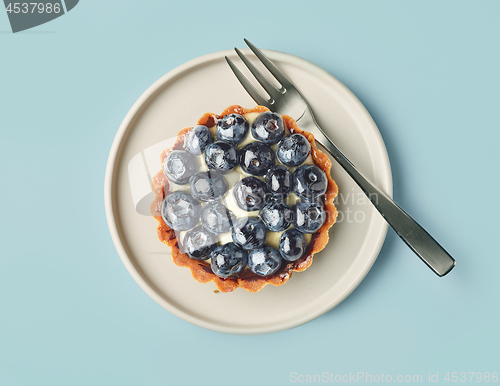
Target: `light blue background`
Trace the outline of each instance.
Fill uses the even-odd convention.
[[[13,36],[5,13],[0,11],[0,193],[0,385],[60,385],[289,384],[291,372],[306,374],[365,372],[390,376],[438,373],[441,381],[446,372],[500,372],[499,251],[499,136],[500,1],[282,1],[278,2],[83,0],[70,13],[50,23]],[[109,235],[104,212],[103,187],[107,156],[119,124],[138,97],[158,78],[186,61],[211,52],[243,46],[243,36],[259,46],[295,54],[316,63],[345,83],[368,108],[384,137],[392,163],[396,200],[431,232],[459,262],[448,277],[438,278],[390,231],[382,251],[371,272],[351,296],[331,312],[294,330],[263,336],[231,336],[204,330],[177,318],[158,306],[134,281],[121,262]]]

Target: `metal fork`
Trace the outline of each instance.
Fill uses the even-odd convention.
[[[231,60],[226,56],[226,60],[234,73],[247,92],[258,104],[266,107],[275,112],[291,116],[301,128],[313,134],[315,139],[346,171],[360,187],[383,217],[400,237],[437,275],[441,277],[449,273],[456,263],[454,259],[440,246],[438,242],[388,196],[376,187],[366,178],[358,170],[342,153],[337,147],[327,136],[317,123],[309,105],[291,81],[257,48],[246,39],[244,39],[246,43],[261,62],[281,85],[278,89],[263,76],[259,70],[235,47],[236,52],[246,66],[271,98],[265,99],[239,70]]]

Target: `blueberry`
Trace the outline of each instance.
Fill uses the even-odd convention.
[[[174,191],[166,197],[162,204],[161,210],[162,216],[166,224],[171,228],[177,231],[184,231],[193,228],[199,221],[201,209],[200,203],[190,195],[182,191]]]
[[[237,204],[240,208],[246,211],[252,211],[261,210],[265,206],[267,198],[267,188],[264,182],[255,177],[252,176],[244,178],[237,183],[233,191],[234,196]]]
[[[267,276],[271,275],[277,271],[281,265],[282,259],[279,251],[272,247],[266,245],[261,248],[250,251],[248,258],[248,263],[250,270],[258,275],[263,276]]]
[[[265,206],[260,212],[259,216],[266,227],[271,231],[275,232],[279,232],[283,231],[288,228],[293,221],[293,213],[288,205],[280,201],[272,201]]]
[[[211,202],[204,206],[201,216],[202,225],[209,231],[215,234],[219,234],[229,232],[235,219],[235,215],[220,202]]]
[[[199,167],[196,157],[191,153],[187,151],[183,150],[173,150],[167,157],[164,163],[164,173],[171,182],[181,185],[186,184],[193,175],[198,171]]]
[[[245,118],[239,114],[233,113],[234,114],[227,115],[217,123],[217,140],[223,140],[228,141],[237,144],[241,143],[245,138],[247,134],[249,129],[249,125]]]
[[[201,226],[198,226],[193,229],[187,232],[184,238],[182,243],[183,251],[188,254],[189,257],[195,260],[207,260],[211,252],[217,248],[218,244],[218,237],[205,229]]]
[[[201,125],[199,125],[192,128],[187,137],[186,142],[186,147],[189,151],[195,155],[201,155],[205,150],[206,146],[214,141],[213,137],[208,127]]]
[[[267,145],[261,142],[253,142],[240,149],[240,165],[244,172],[252,175],[259,176],[265,175],[269,169],[275,164],[275,155],[273,150]]]
[[[239,153],[237,147],[232,143],[224,141],[217,141],[210,144],[206,147],[205,154],[205,161],[209,169],[216,170],[222,173],[228,172],[238,166],[239,160]]]
[[[272,145],[277,143],[285,136],[284,123],[282,117],[278,114],[267,111],[261,114],[257,117],[252,125],[251,130],[252,134],[254,138],[267,144]]]
[[[289,166],[298,166],[302,164],[307,158],[310,152],[311,148],[310,144],[306,138],[300,134],[296,133],[282,139],[279,145],[276,153],[278,158],[284,165]]]
[[[281,236],[279,242],[279,251],[284,260],[291,261],[295,261],[302,257],[306,249],[306,241],[304,235],[296,229],[292,228],[293,229],[286,230]]]
[[[227,183],[223,175],[215,171],[212,170],[207,172],[199,172],[190,179],[190,184],[191,194],[197,199],[201,201],[209,201],[220,200],[227,191],[228,189]]]
[[[265,242],[267,234],[267,230],[265,226],[262,221],[255,217],[240,218],[235,224],[232,231],[232,236],[233,242],[240,246],[246,250],[249,250],[259,248],[263,246]]]
[[[244,270],[248,260],[248,253],[236,244],[232,243],[228,243],[218,247],[210,254],[211,262],[211,267],[214,274],[222,278],[228,278],[237,274]]]
[[[293,210],[295,219],[294,218],[294,222],[295,228],[301,232],[306,233],[313,233],[320,229],[324,222],[326,218],[326,214],[324,210],[322,205],[318,202],[313,202],[301,201],[294,205]]]
[[[328,182],[326,174],[318,167],[314,165],[302,165],[296,169],[293,174],[293,192],[299,197],[304,199],[313,200],[319,196],[323,195],[326,191]]]
[[[265,178],[267,187],[270,193],[277,197],[281,198],[283,200],[287,197],[292,189],[292,182],[293,184],[292,173],[285,166],[277,165],[270,168]]]

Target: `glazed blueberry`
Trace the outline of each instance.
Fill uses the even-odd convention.
[[[281,265],[282,259],[279,251],[272,247],[267,245],[262,246],[264,247],[250,251],[248,258],[248,263],[250,270],[258,275],[263,276],[267,276],[271,275],[277,271]]]
[[[261,210],[265,206],[268,194],[265,183],[255,177],[251,176],[244,178],[237,183],[233,191],[234,196],[237,204],[240,208],[246,211],[254,211]]]
[[[213,137],[208,127],[201,125],[199,125],[194,127],[189,133],[186,140],[186,147],[189,151],[195,155],[201,155],[205,150],[206,146],[214,141]]]
[[[300,134],[296,133],[286,137],[279,143],[278,148],[276,153],[278,158],[284,165],[289,166],[298,166],[302,164],[307,158],[310,152],[311,148],[310,144],[306,138]]]
[[[306,247],[306,241],[304,235],[296,229],[292,228],[293,229],[286,230],[281,236],[279,242],[279,251],[284,260],[291,261],[295,261],[302,257],[305,251]]]
[[[275,164],[275,155],[273,150],[267,145],[261,142],[253,142],[240,149],[240,165],[244,172],[252,175],[259,176],[265,175],[269,169]]]
[[[218,171],[222,173],[226,173],[238,166],[239,160],[239,153],[237,148],[235,144],[229,142],[223,141],[217,141],[210,144],[206,147],[205,154],[205,161],[209,169]]]
[[[285,136],[284,123],[282,117],[278,114],[267,111],[257,117],[252,125],[251,130],[252,134],[254,138],[267,144],[272,145],[277,143]]]
[[[292,210],[294,214],[294,222],[295,228],[301,232],[306,233],[313,233],[320,229],[324,222],[326,218],[326,214],[324,210],[322,205],[318,202],[313,202],[301,201],[294,205]]]
[[[205,172],[199,172],[190,179],[190,184],[191,194],[198,200],[207,202],[208,201],[220,200],[227,191],[228,189],[227,183],[223,175],[216,171],[212,170]]]
[[[198,226],[193,229],[187,232],[183,240],[182,245],[184,252],[188,254],[189,257],[195,260],[207,260],[211,252],[217,248],[218,244],[218,237],[205,229],[203,226]]]
[[[240,218],[235,224],[232,231],[232,236],[233,242],[240,246],[246,250],[250,250],[259,248],[263,246],[265,242],[267,234],[267,230],[265,226],[261,220],[255,217]]]
[[[182,191],[175,191],[168,195],[163,202],[161,209],[162,216],[166,224],[171,228],[177,231],[184,231],[193,228],[199,221],[201,209],[200,203],[189,194]]]
[[[231,230],[233,222],[235,221],[235,217],[233,213],[228,209],[220,202],[211,202],[204,206],[201,216],[202,225],[209,231],[215,234],[219,234],[228,232]]]
[[[214,274],[222,278],[228,278],[237,274],[244,270],[248,260],[248,253],[244,249],[233,243],[228,243],[218,247],[210,254],[211,262],[211,267]]]
[[[293,184],[292,174],[287,167],[281,165],[277,165],[270,168],[265,178],[267,187],[270,193],[277,197],[281,198],[282,200],[286,198],[289,194],[292,189],[292,182]]]
[[[223,140],[231,142],[237,144],[241,143],[247,135],[249,129],[249,125],[245,118],[239,114],[233,113],[234,114],[227,115],[217,123],[217,140]]]
[[[313,200],[326,192],[328,182],[326,174],[318,167],[314,165],[302,165],[296,169],[293,174],[293,191],[298,197],[309,200]]]
[[[288,205],[280,201],[274,201],[267,204],[260,212],[259,216],[262,221],[267,228],[268,229],[273,232],[279,232],[283,231],[288,228],[293,221],[293,213]]]
[[[170,181],[176,184],[182,185],[187,184],[190,178],[198,171],[199,167],[196,157],[191,153],[187,151],[183,150],[173,150],[167,157],[164,163],[164,173]]]

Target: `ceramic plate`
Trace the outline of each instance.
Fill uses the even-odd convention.
[[[149,213],[149,205],[152,200],[150,179],[161,167],[159,158],[160,152],[171,144],[180,129],[195,125],[198,118],[207,112],[218,113],[234,103],[251,109],[256,104],[246,93],[235,78],[224,59],[225,54],[243,67],[233,51],[224,51],[203,56],[184,64],[165,75],[150,87],[138,100],[127,115],[118,131],[110,153],[106,172],[105,195],[106,214],[113,241],[123,262],[134,279],[161,306],[186,321],[205,328],[226,333],[253,334],[274,332],[294,327],[309,321],[332,309],[350,294],[363,279],[375,261],[386,236],[387,224],[371,205],[347,174],[333,161],[332,175],[340,188],[337,203],[339,214],[338,221],[330,230],[330,240],[326,248],[314,257],[314,262],[308,270],[294,274],[285,285],[278,287],[268,285],[258,293],[249,293],[240,288],[231,293],[216,293],[214,283],[200,284],[193,279],[189,269],[175,266],[172,261],[169,248],[157,239],[157,222]],[[341,82],[319,67],[299,57],[274,51],[264,51],[295,84],[311,105],[320,125],[350,160],[380,188],[391,196],[392,192],[391,170],[385,146],[376,125],[362,104]],[[251,55],[250,50],[242,50],[246,54]]]

